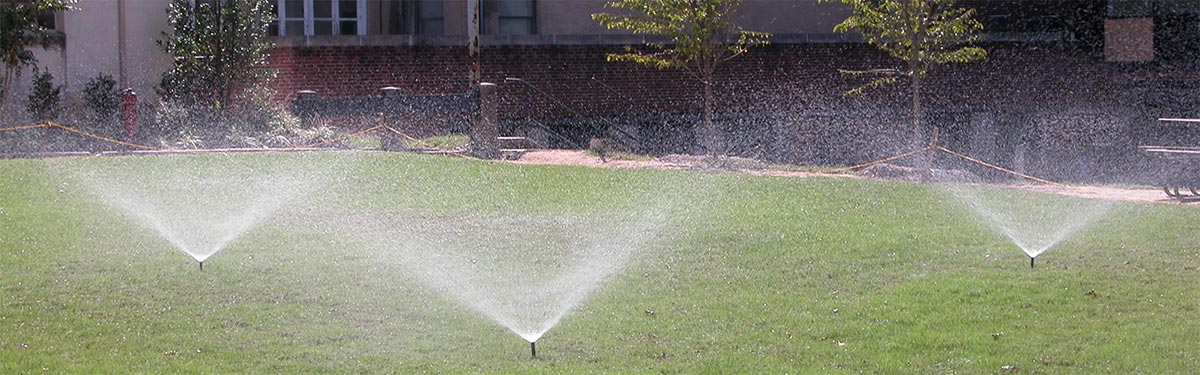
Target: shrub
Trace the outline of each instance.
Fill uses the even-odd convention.
[[[27,109],[30,114],[36,119],[43,120],[49,120],[57,117],[61,101],[61,86],[53,86],[53,77],[48,70],[43,69],[43,71],[34,75],[32,84],[28,98]]]
[[[90,80],[84,87],[84,94],[87,106],[94,121],[100,123],[106,123],[112,120],[116,113],[120,105],[121,95],[120,91],[116,89],[116,82],[111,75],[101,74]]]

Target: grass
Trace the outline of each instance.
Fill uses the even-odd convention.
[[[405,140],[406,148],[417,149],[431,148],[441,150],[454,150],[466,147],[470,140],[469,136],[464,134],[450,134],[446,135],[442,135],[429,137],[417,140]]]
[[[0,161],[0,285],[0,373],[406,373],[429,372],[512,373],[1007,373],[1001,366],[1016,366],[1024,373],[1190,373],[1200,366],[1200,324],[1196,271],[1200,264],[1200,240],[1193,232],[1200,210],[1180,205],[1118,204],[1108,217],[1043,254],[1032,271],[1023,253],[930,186],[838,178],[782,178],[684,172],[519,165],[375,152],[326,152],[299,154],[161,156]],[[671,228],[539,341],[539,359],[529,360],[527,345],[515,335],[389,263],[388,248],[361,247],[364,229],[348,224],[365,215],[447,219],[443,223],[395,222],[397,228],[446,224],[458,215],[540,217],[604,215],[638,210],[639,201],[628,197],[658,197],[674,203]],[[99,169],[124,172],[120,177],[221,172],[229,164],[279,169],[328,177],[329,185],[286,207],[208,260],[204,270],[126,213],[92,199],[69,171]],[[1069,199],[1028,194],[1037,200]]]

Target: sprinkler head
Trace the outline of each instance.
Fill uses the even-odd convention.
[[[204,262],[202,261],[199,262],[199,267],[201,271],[203,270],[203,266]]]
[[[536,358],[536,352],[537,354],[536,347],[536,342],[534,341],[535,342],[530,342],[531,352],[531,358]]]
[[[1035,261],[1035,257],[1030,257],[1030,268],[1033,269],[1034,267]]]

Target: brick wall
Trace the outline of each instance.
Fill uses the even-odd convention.
[[[938,67],[926,79],[923,96],[927,122],[942,129],[944,144],[988,156],[1003,164],[1063,178],[1098,179],[1085,174],[1128,176],[1143,166],[1134,154],[1136,143],[1169,141],[1174,138],[1152,120],[1159,114],[1184,112],[1199,100],[1158,100],[1148,104],[1146,97],[1171,97],[1158,94],[1164,75],[1194,82],[1187,72],[1164,73],[1158,66],[1109,64],[1100,56],[1065,44],[989,43],[989,58],[982,62]],[[912,100],[906,83],[875,89],[853,98],[841,94],[869,79],[839,74],[838,69],[898,68],[899,64],[866,44],[824,44],[776,44],[756,49],[727,63],[718,71],[717,112],[723,123],[725,146],[731,153],[791,162],[844,164],[872,159],[909,149],[913,140],[908,110]],[[686,72],[605,61],[604,54],[622,52],[622,46],[487,46],[480,52],[483,81],[502,83],[501,117],[509,122],[507,131],[537,134],[528,125],[529,119],[558,127],[578,127],[573,137],[588,137],[587,123],[621,127],[630,133],[668,145],[647,150],[653,152],[698,152],[695,135],[675,136],[668,133],[692,132],[701,110],[700,84]],[[284,95],[304,88],[335,96],[375,95],[380,87],[394,86],[413,94],[463,92],[468,90],[465,47],[277,47],[269,61],[280,73],[275,87]],[[1128,160],[1084,169],[1078,162],[1115,156]],[[505,78],[519,78],[529,83],[505,82]]]

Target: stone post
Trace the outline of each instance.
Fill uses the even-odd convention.
[[[393,123],[397,105],[396,101],[403,96],[403,92],[398,87],[384,87],[380,89],[380,96],[383,97],[380,118],[381,123],[393,128],[397,128],[398,124]],[[404,141],[401,137],[390,130],[385,129],[377,131],[380,137],[380,148],[384,150],[393,151],[401,150],[405,149]]]
[[[292,108],[293,114],[300,118],[303,128],[312,128],[315,124],[315,118],[318,112],[313,108],[317,97],[317,92],[309,90],[297,91],[293,99]]]
[[[473,88],[478,105],[471,127],[470,135],[471,147],[471,154],[476,157],[487,159],[495,159],[499,158],[497,115],[498,100],[497,96],[499,87],[495,84],[484,82]]]

